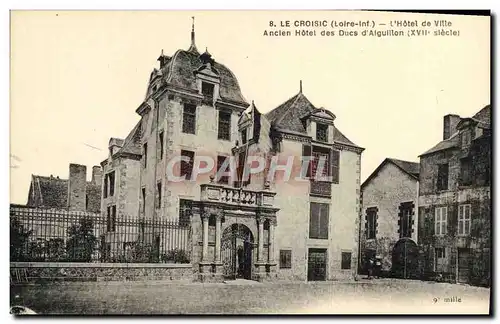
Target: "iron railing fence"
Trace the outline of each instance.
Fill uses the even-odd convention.
[[[10,261],[49,262],[109,262],[132,263],[189,263],[191,256],[191,224],[189,220],[147,219],[119,216],[112,218],[95,213],[51,209],[33,208],[10,206]]]

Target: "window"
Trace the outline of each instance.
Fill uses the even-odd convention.
[[[145,212],[146,202],[146,189],[144,188],[141,189],[142,195],[142,210],[143,214]]]
[[[448,188],[448,176],[449,168],[448,164],[442,164],[438,165],[438,171],[437,186],[437,190],[447,190]]]
[[[447,207],[437,207],[435,210],[435,235],[445,235],[447,232],[447,227],[446,229],[447,223]]]
[[[86,194],[85,199],[85,209],[86,211],[89,207],[88,208],[89,204],[89,198],[88,194]]]
[[[319,123],[316,123],[316,139],[317,141],[328,142],[328,125]]]
[[[411,202],[405,202],[407,203],[402,203],[399,208],[400,212],[399,213],[399,222],[398,220],[400,238],[409,237],[413,236],[412,235],[413,212],[414,204]]]
[[[241,139],[242,145],[247,143],[247,129],[245,129],[241,131]]]
[[[280,269],[291,269],[291,262],[292,250],[280,250]]]
[[[185,227],[189,226],[192,213],[192,200],[180,199],[179,204],[180,202],[179,215],[179,224],[181,227]]]
[[[162,184],[163,183],[159,182],[157,184],[157,206],[155,207],[160,208],[161,208],[162,192]]]
[[[460,184],[464,186],[471,185],[472,183],[472,159],[470,158],[464,158],[460,160],[461,169],[460,170]]]
[[[146,168],[147,166],[147,159],[148,147],[147,143],[144,143],[143,146],[143,168]]]
[[[180,177],[181,177],[185,176],[185,180],[191,180],[191,178],[194,162],[194,157],[195,153],[191,151],[183,150],[181,150],[181,156],[188,159],[188,161],[181,160],[181,168]]]
[[[367,239],[375,239],[376,237],[377,217],[377,212],[378,210],[374,208],[368,208],[366,211],[366,225]]]
[[[218,156],[217,159],[217,177],[216,179],[217,183],[224,184],[228,184],[229,182],[229,178],[226,174],[226,176],[224,176],[221,174],[226,173],[229,168],[228,169],[227,165],[223,173],[223,171],[221,169],[224,163],[225,162],[229,160],[230,159],[226,156]]]
[[[463,149],[467,148],[470,146],[471,140],[471,131],[469,130],[464,130],[461,135],[461,145]]]
[[[107,198],[108,194],[108,180],[107,173],[104,177],[104,182],[103,197],[106,198]]]
[[[340,152],[336,150],[332,150],[331,153],[331,171],[332,183],[337,184],[339,183],[339,171],[340,163]]]
[[[324,149],[319,147],[313,147],[313,158],[311,168],[313,169],[311,170],[312,174],[311,175],[312,179],[316,179],[316,175],[320,179],[329,175],[330,171],[330,153],[328,149]],[[317,168],[320,167],[320,169]],[[320,163],[321,160],[321,165]]]
[[[115,232],[116,230],[116,206],[114,205],[112,206],[108,206],[107,209],[107,232]]]
[[[311,203],[310,208],[310,219],[309,234],[309,238],[314,239],[328,239],[329,210],[329,205],[320,203]]]
[[[471,221],[471,207],[470,203],[465,205],[461,205],[459,206],[458,219],[458,235],[469,235],[470,233]]]
[[[221,111],[219,111],[218,128],[218,139],[226,140],[230,140],[231,119],[231,114],[227,112]]]
[[[108,174],[109,182],[109,196],[114,196],[115,182],[115,172],[113,171]]]
[[[183,113],[183,117],[182,132],[185,133],[191,134],[195,134],[196,118],[196,106],[191,104],[185,104],[184,106]]]
[[[159,151],[160,149],[159,156],[159,160],[161,160],[163,159],[164,149],[164,133],[162,130],[159,134]]]
[[[351,269],[351,257],[352,253],[350,252],[342,252],[341,255],[341,269],[345,270],[347,269]]]
[[[202,82],[202,94],[205,96],[209,97],[213,97],[214,95],[214,84],[205,82]]]
[[[236,169],[236,173],[237,179],[234,183],[234,187],[239,188],[246,186],[251,183],[251,176],[250,172],[246,177],[248,178],[244,180],[245,176],[246,154],[246,152],[240,152],[238,156],[238,162]]]
[[[445,258],[445,249],[443,248],[435,248],[435,252],[436,256],[437,259],[444,258]]]

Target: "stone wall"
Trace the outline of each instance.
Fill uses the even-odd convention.
[[[26,262],[10,262],[10,269],[11,277],[15,279],[16,273],[25,273],[27,278],[28,282],[51,281],[106,281],[143,280],[193,280],[193,272],[191,264],[147,264],[103,263],[58,263],[38,262],[34,263]]]
[[[68,200],[68,206],[70,210],[81,211],[86,211],[86,166],[77,164],[70,164],[69,169],[69,177]]]

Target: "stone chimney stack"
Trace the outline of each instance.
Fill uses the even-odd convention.
[[[461,119],[459,115],[451,114],[449,114],[444,116],[443,121],[443,140],[446,140],[450,138],[456,131],[456,127],[460,121]]]
[[[92,169],[92,183],[95,185],[101,185],[103,172],[101,167],[99,166],[93,166]]]
[[[70,164],[69,167],[68,195],[68,204],[69,210],[76,211],[86,211],[86,166],[77,164]]]

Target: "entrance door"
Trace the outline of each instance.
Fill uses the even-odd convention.
[[[458,282],[461,283],[467,283],[469,282],[470,262],[470,249],[463,248],[459,248],[458,251]]]
[[[327,259],[326,255],[327,251],[326,249],[320,249],[310,248],[308,252],[308,281],[326,281],[326,271]]]
[[[238,278],[251,279],[253,247],[254,247],[253,240],[253,236],[250,230],[244,224],[234,224],[227,228],[226,228],[222,234],[221,243],[221,250],[223,266],[223,274],[226,279],[234,279]]]

